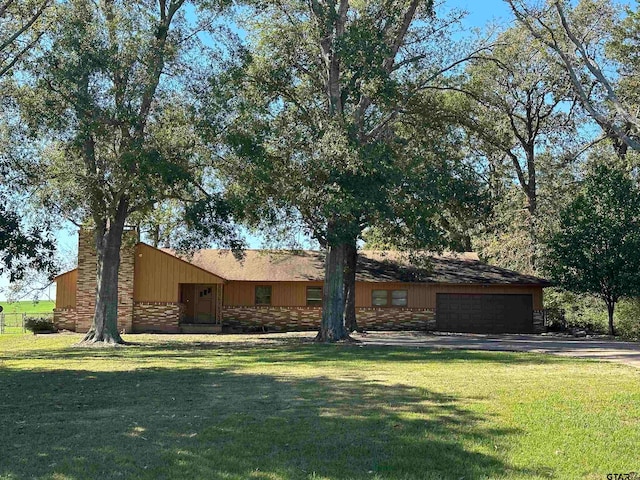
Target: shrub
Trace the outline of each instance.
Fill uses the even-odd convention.
[[[39,317],[27,317],[25,320],[25,328],[34,333],[47,332],[53,332],[57,331],[52,319]]]
[[[545,293],[545,306],[548,310],[547,317],[550,331],[557,331],[578,329],[593,333],[606,334],[608,321],[606,308],[603,301],[594,296],[586,294],[578,294],[558,288],[549,288]],[[621,299],[615,313],[615,322],[618,333],[622,338],[635,340],[640,339],[640,298],[635,299]]]
[[[616,315],[616,320],[619,332],[621,336],[627,339],[636,340],[640,340],[640,298],[635,298],[637,299],[624,300],[620,302]]]

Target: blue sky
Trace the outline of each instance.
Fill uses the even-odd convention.
[[[511,23],[511,18],[508,6],[504,0],[446,0],[437,11],[458,8],[466,10],[469,13],[464,22],[466,27],[481,27],[490,22],[506,26],[505,23]],[[77,228],[71,224],[68,225],[56,232],[56,236],[59,250],[64,257],[75,256],[77,248]],[[1,291],[8,286],[8,279],[5,277],[0,277],[0,301],[5,301],[6,297]],[[249,244],[250,248],[259,248],[261,242],[259,238],[253,237],[249,237]],[[45,299],[49,297],[55,299],[55,284],[40,298]]]

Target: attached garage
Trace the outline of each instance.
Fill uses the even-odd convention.
[[[438,331],[473,333],[530,333],[534,331],[533,316],[533,296],[529,294],[453,294],[437,293],[436,298],[436,327]]]

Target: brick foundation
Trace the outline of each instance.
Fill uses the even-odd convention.
[[[321,317],[321,307],[264,307],[224,306],[222,324],[225,327],[231,327],[245,330],[258,329],[264,329],[272,331],[294,331],[315,330],[319,328]]]
[[[261,329],[272,331],[294,331],[315,330],[319,329],[322,312],[321,307],[249,307],[237,306],[233,307],[225,306],[223,310],[223,326],[246,330]],[[435,312],[429,309],[390,308],[357,308],[356,313],[358,326],[367,330],[435,330]]]
[[[541,333],[546,331],[546,326],[545,322],[546,318],[546,310],[533,310],[533,329],[534,333]]]
[[[54,324],[58,329],[62,329],[71,331],[75,331],[76,327],[76,323],[77,313],[75,308],[59,309],[55,308],[54,311]]]
[[[419,330],[423,331],[434,330],[436,326],[435,313],[434,309],[398,308],[360,308],[356,311],[358,327],[368,330]]]
[[[136,333],[149,332],[176,333],[180,333],[180,323],[184,315],[185,307],[182,303],[150,302],[136,302],[133,306],[133,316],[132,331]]]

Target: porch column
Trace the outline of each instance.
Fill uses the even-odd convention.
[[[216,310],[215,308],[216,314],[216,323],[221,325],[223,317],[222,309],[223,297],[223,284],[217,284],[216,287]]]

